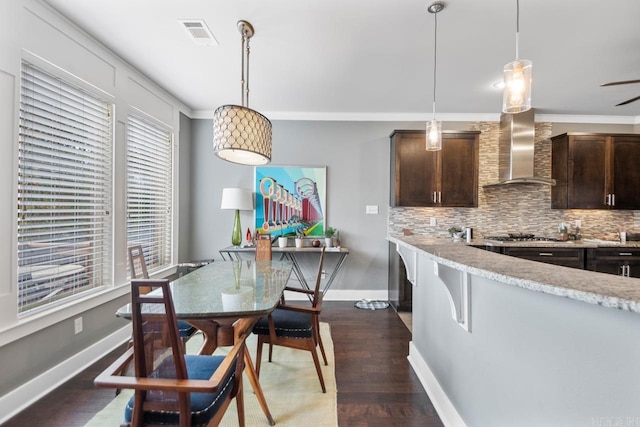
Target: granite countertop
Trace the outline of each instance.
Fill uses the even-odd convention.
[[[417,249],[438,263],[482,277],[531,290],[568,298],[592,304],[640,313],[640,279],[565,267],[512,257],[470,247],[475,244],[483,244],[481,239],[467,243],[463,240],[457,241],[450,239],[421,236],[406,236],[390,235],[386,238],[394,243]],[[572,242],[515,242],[521,246],[534,246],[530,243],[545,243],[541,246],[585,247],[595,247],[606,246],[595,243],[570,241]],[[490,242],[499,245],[512,245],[514,242]],[[631,246],[640,247],[639,242],[630,242]],[[618,243],[616,247],[622,246]]]

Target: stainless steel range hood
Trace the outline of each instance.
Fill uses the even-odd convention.
[[[484,187],[512,184],[532,184],[555,185],[555,180],[547,178],[534,176],[534,139],[535,135],[534,126],[534,108],[525,112],[516,114],[501,114],[500,125],[498,154],[499,182],[487,185]]]

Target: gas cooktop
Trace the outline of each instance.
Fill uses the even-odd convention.
[[[557,242],[561,240],[559,239],[547,237],[539,237],[532,234],[510,234],[509,235],[495,236],[489,236],[485,237],[485,240],[489,240],[501,242],[510,242],[533,241],[542,241]]]

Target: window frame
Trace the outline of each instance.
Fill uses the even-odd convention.
[[[176,206],[176,162],[175,135],[172,128],[139,111],[132,111],[127,114],[125,135],[126,201],[125,209],[126,221],[125,241],[127,247],[139,244],[143,247],[149,275],[163,271],[173,266],[176,231],[176,220],[175,216]],[[133,185],[131,181],[133,172],[131,168],[134,164],[139,165],[138,173],[142,184],[157,184],[149,195],[153,198],[145,197],[137,200],[138,208],[131,208],[131,196],[141,184]],[[144,203],[154,203],[155,214],[145,217],[147,221],[142,220],[143,226],[136,230],[132,218],[137,217],[142,219],[140,206]],[[153,168],[159,165],[168,166],[163,174]],[[150,233],[161,238],[150,241],[144,237]],[[162,214],[162,202],[167,210]],[[156,218],[155,224],[151,225],[151,218]],[[158,154],[163,155],[158,162]],[[168,194],[160,194],[168,189]]]
[[[16,281],[16,310],[19,318],[70,303],[113,283],[113,203],[115,190],[113,181],[114,161],[114,102],[94,88],[80,84],[71,76],[51,70],[34,61],[23,58],[21,62],[19,91],[18,134],[16,198],[18,205],[15,236],[18,243]],[[20,299],[20,280],[29,281],[36,291],[53,282],[54,286],[41,304],[25,305]],[[36,199],[30,204],[34,206],[51,194],[51,208],[43,210],[44,203],[37,206],[33,218],[36,232],[28,232],[29,221],[25,222],[25,196],[38,191],[42,199]],[[48,221],[38,221],[37,213],[46,213],[48,209],[53,219],[49,224],[59,225],[61,231],[50,233],[52,227],[46,228]],[[104,117],[91,118],[89,102],[103,109]],[[76,208],[72,215],[63,215],[64,200]],[[33,271],[44,269],[44,285],[40,284]],[[26,84],[40,78],[42,85],[35,91]],[[34,151],[32,165],[28,167],[29,158],[24,154],[29,148]],[[69,287],[73,290],[60,298],[55,292]],[[59,106],[53,98],[47,99],[47,94],[58,96]],[[77,125],[88,122],[92,124],[78,130]],[[29,238],[46,237],[36,244]],[[101,196],[94,198],[93,192],[97,187]],[[62,114],[58,115],[59,107],[64,107]],[[27,99],[29,94],[33,95],[30,104]],[[58,162],[46,162],[50,157]],[[39,179],[24,179],[25,175]],[[98,134],[94,141],[92,130]],[[68,157],[58,156],[63,151]],[[33,187],[33,192],[23,191]]]

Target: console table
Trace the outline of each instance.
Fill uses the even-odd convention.
[[[298,255],[312,253],[320,253],[321,247],[305,247],[301,248],[291,247],[279,247],[275,246],[271,248],[273,254],[280,254],[280,260],[287,259],[293,263],[293,272],[303,287],[310,289],[301,267]],[[328,275],[328,279],[322,291],[324,295],[330,287],[345,261],[350,249],[343,247],[327,247],[325,253],[326,254],[334,253],[338,255],[338,259],[335,265],[331,271],[327,271]],[[250,254],[252,258],[255,257],[256,246],[244,247],[230,246],[218,251],[224,260],[243,259],[242,254]]]

